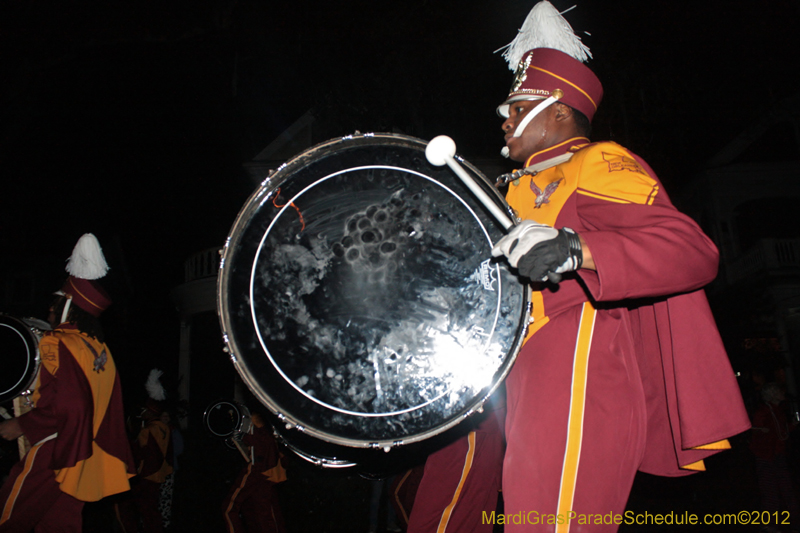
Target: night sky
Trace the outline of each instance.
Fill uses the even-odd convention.
[[[94,232],[101,241],[112,269],[107,282],[118,305],[109,311],[112,323],[125,323],[125,346],[116,347],[146,363],[177,352],[178,320],[168,292],[183,281],[183,261],[194,252],[222,245],[237,213],[255,186],[241,167],[305,112],[311,109],[325,138],[361,131],[396,131],[427,139],[443,133],[453,137],[464,157],[498,157],[502,137],[495,107],[506,95],[513,76],[496,50],[509,43],[534,2],[510,0],[405,0],[318,2],[213,1],[71,2],[6,0],[0,6],[0,173],[3,185],[0,208],[0,240],[3,275],[30,272],[41,286],[56,288],[64,278],[63,264],[81,233]],[[614,139],[646,157],[670,190],[684,186],[702,168],[703,162],[766,112],[797,91],[800,3],[796,0],[740,1],[585,0],[566,16],[595,55],[590,65],[605,83],[606,97],[595,121],[595,139]],[[45,309],[8,309],[42,316]],[[571,7],[573,0],[553,2],[559,10]]]

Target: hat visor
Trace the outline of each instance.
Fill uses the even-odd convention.
[[[543,100],[547,97],[522,94],[518,94],[507,99],[507,100],[497,107],[497,113],[500,117],[505,118],[509,118],[509,112],[510,104],[515,102],[522,101]]]

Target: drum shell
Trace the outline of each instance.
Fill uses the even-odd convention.
[[[454,426],[477,410],[505,377],[521,345],[527,323],[528,292],[502,264],[489,261],[491,247],[505,232],[448,168],[433,167],[424,159],[425,142],[403,135],[373,134],[329,141],[297,156],[279,169],[251,197],[236,219],[223,252],[218,289],[218,307],[225,343],[236,369],[257,398],[286,425],[296,428],[298,433],[347,447],[383,448],[425,440]],[[432,257],[443,258],[433,269],[439,277],[448,278],[449,266],[473,276],[486,276],[502,296],[491,300],[489,326],[471,331],[469,303],[455,299],[460,318],[444,304],[454,291],[449,286],[414,293],[410,299],[424,309],[411,310],[409,321],[399,312],[389,317],[396,322],[413,322],[417,314],[448,325],[441,329],[419,320],[438,335],[459,320],[460,334],[474,337],[488,330],[491,363],[479,386],[463,387],[469,391],[438,389],[420,406],[410,401],[406,410],[400,400],[383,411],[335,404],[349,401],[343,389],[332,400],[313,396],[319,391],[303,384],[316,381],[324,394],[344,382],[353,397],[377,389],[368,374],[378,365],[373,350],[378,344],[390,354],[420,341],[403,335],[393,348],[381,344],[396,332],[378,322],[391,322],[379,313],[394,304],[393,298],[423,277],[396,276],[399,287],[386,289],[381,278],[352,290],[352,277],[343,282],[335,277],[349,266],[336,253],[336,246],[345,243],[354,218],[367,216],[371,208],[387,210],[389,220],[399,222],[399,209],[405,209],[404,226],[392,239],[406,231],[400,271],[427,272]],[[331,363],[339,354],[295,346],[305,341],[300,334],[291,342],[264,334],[277,322],[290,323],[293,317],[267,308],[289,307],[281,290],[304,291],[302,283],[262,291],[269,283],[258,271],[266,264],[273,265],[281,247],[293,251],[329,254],[321,260],[333,266],[320,276],[336,280],[321,291],[327,295],[297,298],[314,320],[335,335],[351,335],[351,345],[361,344],[364,353],[345,352],[343,363]],[[499,193],[473,166],[461,162],[498,204],[508,209]],[[470,224],[471,237],[459,243],[428,236],[453,230]],[[348,315],[332,326],[323,320],[340,312],[341,301],[350,306]],[[362,317],[359,310],[352,313],[358,299],[376,301]],[[367,348],[366,333],[379,330],[383,337]],[[439,200],[453,203],[456,213],[440,211]],[[399,197],[404,206],[392,213],[392,202]],[[389,385],[401,390],[408,383],[398,379]],[[373,274],[367,260],[362,271],[365,278]],[[476,309],[486,303],[476,297]],[[418,371],[416,381],[425,379]],[[433,301],[442,293],[443,301]],[[359,371],[347,373],[355,365]],[[327,313],[313,314],[324,308]]]
[[[0,374],[0,404],[10,401],[19,396],[30,392],[34,385],[38,372],[40,361],[38,345],[41,333],[22,320],[8,315],[0,315],[0,351],[3,355],[3,370]]]

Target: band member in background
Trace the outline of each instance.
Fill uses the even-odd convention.
[[[27,532],[36,527],[37,532],[55,531],[80,533],[82,528],[81,513],[85,502],[91,502],[129,490],[129,479],[134,473],[133,461],[125,430],[120,380],[98,318],[112,301],[96,280],[104,276],[108,268],[96,238],[87,233],[78,242],[67,266],[69,276],[50,310],[50,321],[54,329],[44,335],[39,346],[41,361],[40,371],[32,398],[35,408],[19,417],[0,423],[0,435],[9,441],[24,434],[32,444],[30,451],[13,467],[8,479],[0,491],[0,532]]]
[[[163,403],[167,396],[160,382],[162,371],[154,369],[149,373],[145,386],[148,396],[140,415],[141,427],[132,445],[138,475],[131,482],[131,491],[116,503],[117,515],[125,533],[160,533],[164,531],[163,521],[159,507],[159,501],[162,485],[173,471],[172,465],[174,454],[170,428],[162,419]]]
[[[716,277],[719,251],[694,221],[674,208],[654,172],[641,158],[613,142],[589,142],[590,124],[603,93],[599,78],[584,64],[589,52],[562,16],[546,1],[536,5],[505,55],[516,74],[509,96],[498,108],[506,141],[505,153],[525,168],[508,176],[507,200],[523,221],[494,246],[493,255],[506,259],[533,288],[532,320],[526,341],[507,380],[506,452],[503,475],[504,512],[529,517],[532,510],[543,519],[505,525],[507,531],[617,531],[616,524],[586,522],[586,517],[623,514],[636,470],[673,477],[704,470],[703,459],[730,446],[726,439],[750,428],[740,392],[702,288]]]
[[[173,471],[167,475],[163,484],[161,484],[158,504],[164,529],[169,530],[172,520],[172,506],[174,494],[175,479],[175,475],[179,467],[178,456],[182,454],[184,449],[184,440],[177,422],[177,417],[173,420],[168,409],[164,409],[160,416],[160,421],[168,427],[172,449],[172,459],[171,463]]]
[[[775,382],[767,382],[761,390],[762,402],[753,414],[752,421],[753,425],[750,443],[750,448],[756,459],[756,471],[761,501],[761,509],[776,516],[782,511],[787,511],[790,516],[800,516],[800,505],[795,491],[790,464],[787,456],[790,446],[792,430],[797,426],[796,420],[790,423],[786,413],[785,396],[781,387]],[[794,531],[799,528],[795,524]]]
[[[253,425],[252,434],[242,434],[240,442],[244,455],[249,455],[250,460],[238,475],[223,503],[223,513],[227,533],[282,533],[286,531],[278,500],[276,485],[286,480],[286,472],[282,462],[282,455],[279,450],[270,425],[266,424],[259,413],[253,411],[251,418]]]

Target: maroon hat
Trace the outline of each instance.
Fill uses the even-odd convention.
[[[110,297],[104,289],[96,282],[92,280],[83,279],[73,276],[69,276],[61,290],[65,294],[70,296],[75,305],[94,316],[99,317],[102,312],[110,306],[112,302]]]
[[[497,108],[497,113],[503,117],[508,117],[509,104],[517,101],[545,99],[561,92],[559,101],[581,112],[591,121],[603,96],[603,88],[597,76],[582,62],[561,51],[550,48],[535,48],[525,53],[517,66],[514,82],[506,101]]]

